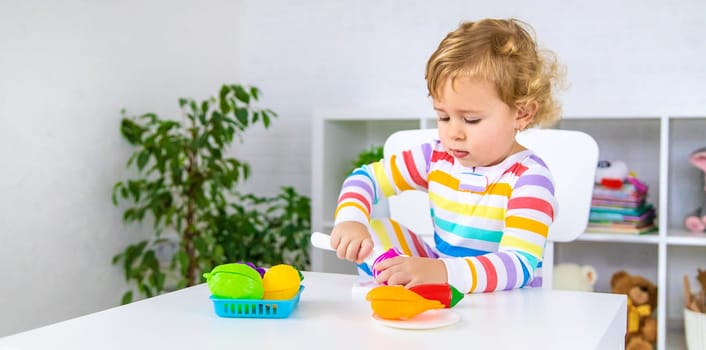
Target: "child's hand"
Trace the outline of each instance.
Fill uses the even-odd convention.
[[[389,259],[387,259],[375,264],[375,268],[381,272],[376,278],[377,283],[382,283],[386,281],[388,285],[403,285],[408,288],[419,284],[444,283],[448,282],[446,267],[442,260],[429,258],[399,256]]]
[[[338,258],[354,261],[359,264],[371,253],[374,245],[366,226],[358,222],[350,221],[338,223],[331,232],[331,245],[336,251]]]

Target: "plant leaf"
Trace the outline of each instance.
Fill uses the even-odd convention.
[[[235,115],[238,121],[241,125],[245,127],[248,126],[248,110],[245,108],[239,107],[235,109]]]
[[[235,85],[234,87],[235,93],[235,97],[240,101],[246,104],[250,104],[250,96],[246,90],[240,85]]]
[[[137,166],[139,170],[142,170],[149,160],[150,156],[149,152],[145,150],[139,154],[137,161]]]
[[[121,299],[121,305],[125,305],[131,303],[133,298],[133,293],[132,291],[128,291],[124,293]]]

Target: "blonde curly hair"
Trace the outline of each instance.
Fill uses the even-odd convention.
[[[431,56],[427,64],[425,77],[429,94],[433,99],[440,98],[441,90],[448,79],[452,82],[459,77],[489,81],[495,84],[499,98],[512,108],[536,101],[538,109],[534,117],[527,127],[538,126],[546,127],[555,124],[561,117],[561,107],[552,92],[563,86],[564,71],[551,51],[539,49],[534,41],[532,26],[517,19],[484,19],[476,22],[465,22],[443,39],[436,50]]]

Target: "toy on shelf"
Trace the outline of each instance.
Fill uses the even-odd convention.
[[[581,265],[569,263],[565,263],[556,265],[553,270],[552,289],[594,292],[594,286],[597,280],[597,274],[594,267],[589,265]]]
[[[704,177],[704,187],[701,193],[700,207],[699,207],[691,213],[685,218],[684,224],[687,229],[692,232],[697,233],[706,231],[706,147],[693,151],[689,158],[690,163],[697,168],[701,170]]]
[[[626,350],[647,349],[653,349],[656,343],[657,329],[657,319],[652,315],[657,305],[657,289],[656,285],[642,276],[632,275],[625,271],[621,270],[613,274],[611,278],[611,292],[618,294],[626,294],[628,299],[627,316]]]
[[[685,275],[683,280],[684,286],[685,308],[694,312],[702,313],[706,313],[706,270],[698,269],[697,280],[701,286],[701,290],[697,292],[693,293],[691,289],[688,275]]]
[[[587,231],[601,233],[643,234],[653,232],[657,229],[654,223],[656,213],[653,205],[647,202],[648,186],[639,180],[635,174],[629,171],[626,163],[622,161],[610,161],[602,160],[598,162]]]
[[[595,175],[595,183],[611,189],[620,189],[629,173],[628,167],[625,162],[620,160],[614,161],[600,160],[597,165],[597,169]]]

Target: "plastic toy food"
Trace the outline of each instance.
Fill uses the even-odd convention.
[[[206,279],[210,291],[213,296],[221,298],[248,299],[260,299],[264,296],[263,281],[258,272],[254,269],[247,265],[238,263],[230,263],[216,266],[210,273],[204,273],[203,275]]]
[[[260,275],[262,277],[265,275],[263,274],[267,271],[264,268],[256,266],[256,265],[251,262],[237,262],[240,263],[245,264],[256,270]]]
[[[418,294],[402,286],[382,286],[376,287],[369,291],[366,296],[366,300],[370,301],[371,307],[374,313],[382,319],[391,320],[408,320],[425,311],[433,309],[443,309],[445,305],[437,300],[432,300],[426,299]]]
[[[465,295],[452,286],[446,283],[441,283],[439,284],[426,284],[418,285],[408,288],[412,291],[427,299],[436,300],[442,303],[446,308],[450,308],[456,305]]]
[[[276,265],[266,270],[258,267],[251,263],[232,263],[216,266],[211,273],[204,273],[210,291],[215,313],[221,317],[252,318],[285,318],[289,316],[299,303],[300,295],[304,288],[301,284],[304,276],[292,266],[284,264]]]
[[[374,261],[371,266],[373,277],[377,277],[380,273],[381,271],[377,270],[375,267],[376,264],[382,261],[402,255],[400,251],[393,247],[389,249],[385,252],[379,255]],[[386,280],[383,284],[387,284]]]
[[[264,299],[273,300],[291,299],[298,293],[302,277],[298,270],[289,265],[284,264],[281,264],[270,267],[264,274],[262,282],[264,290]]]

